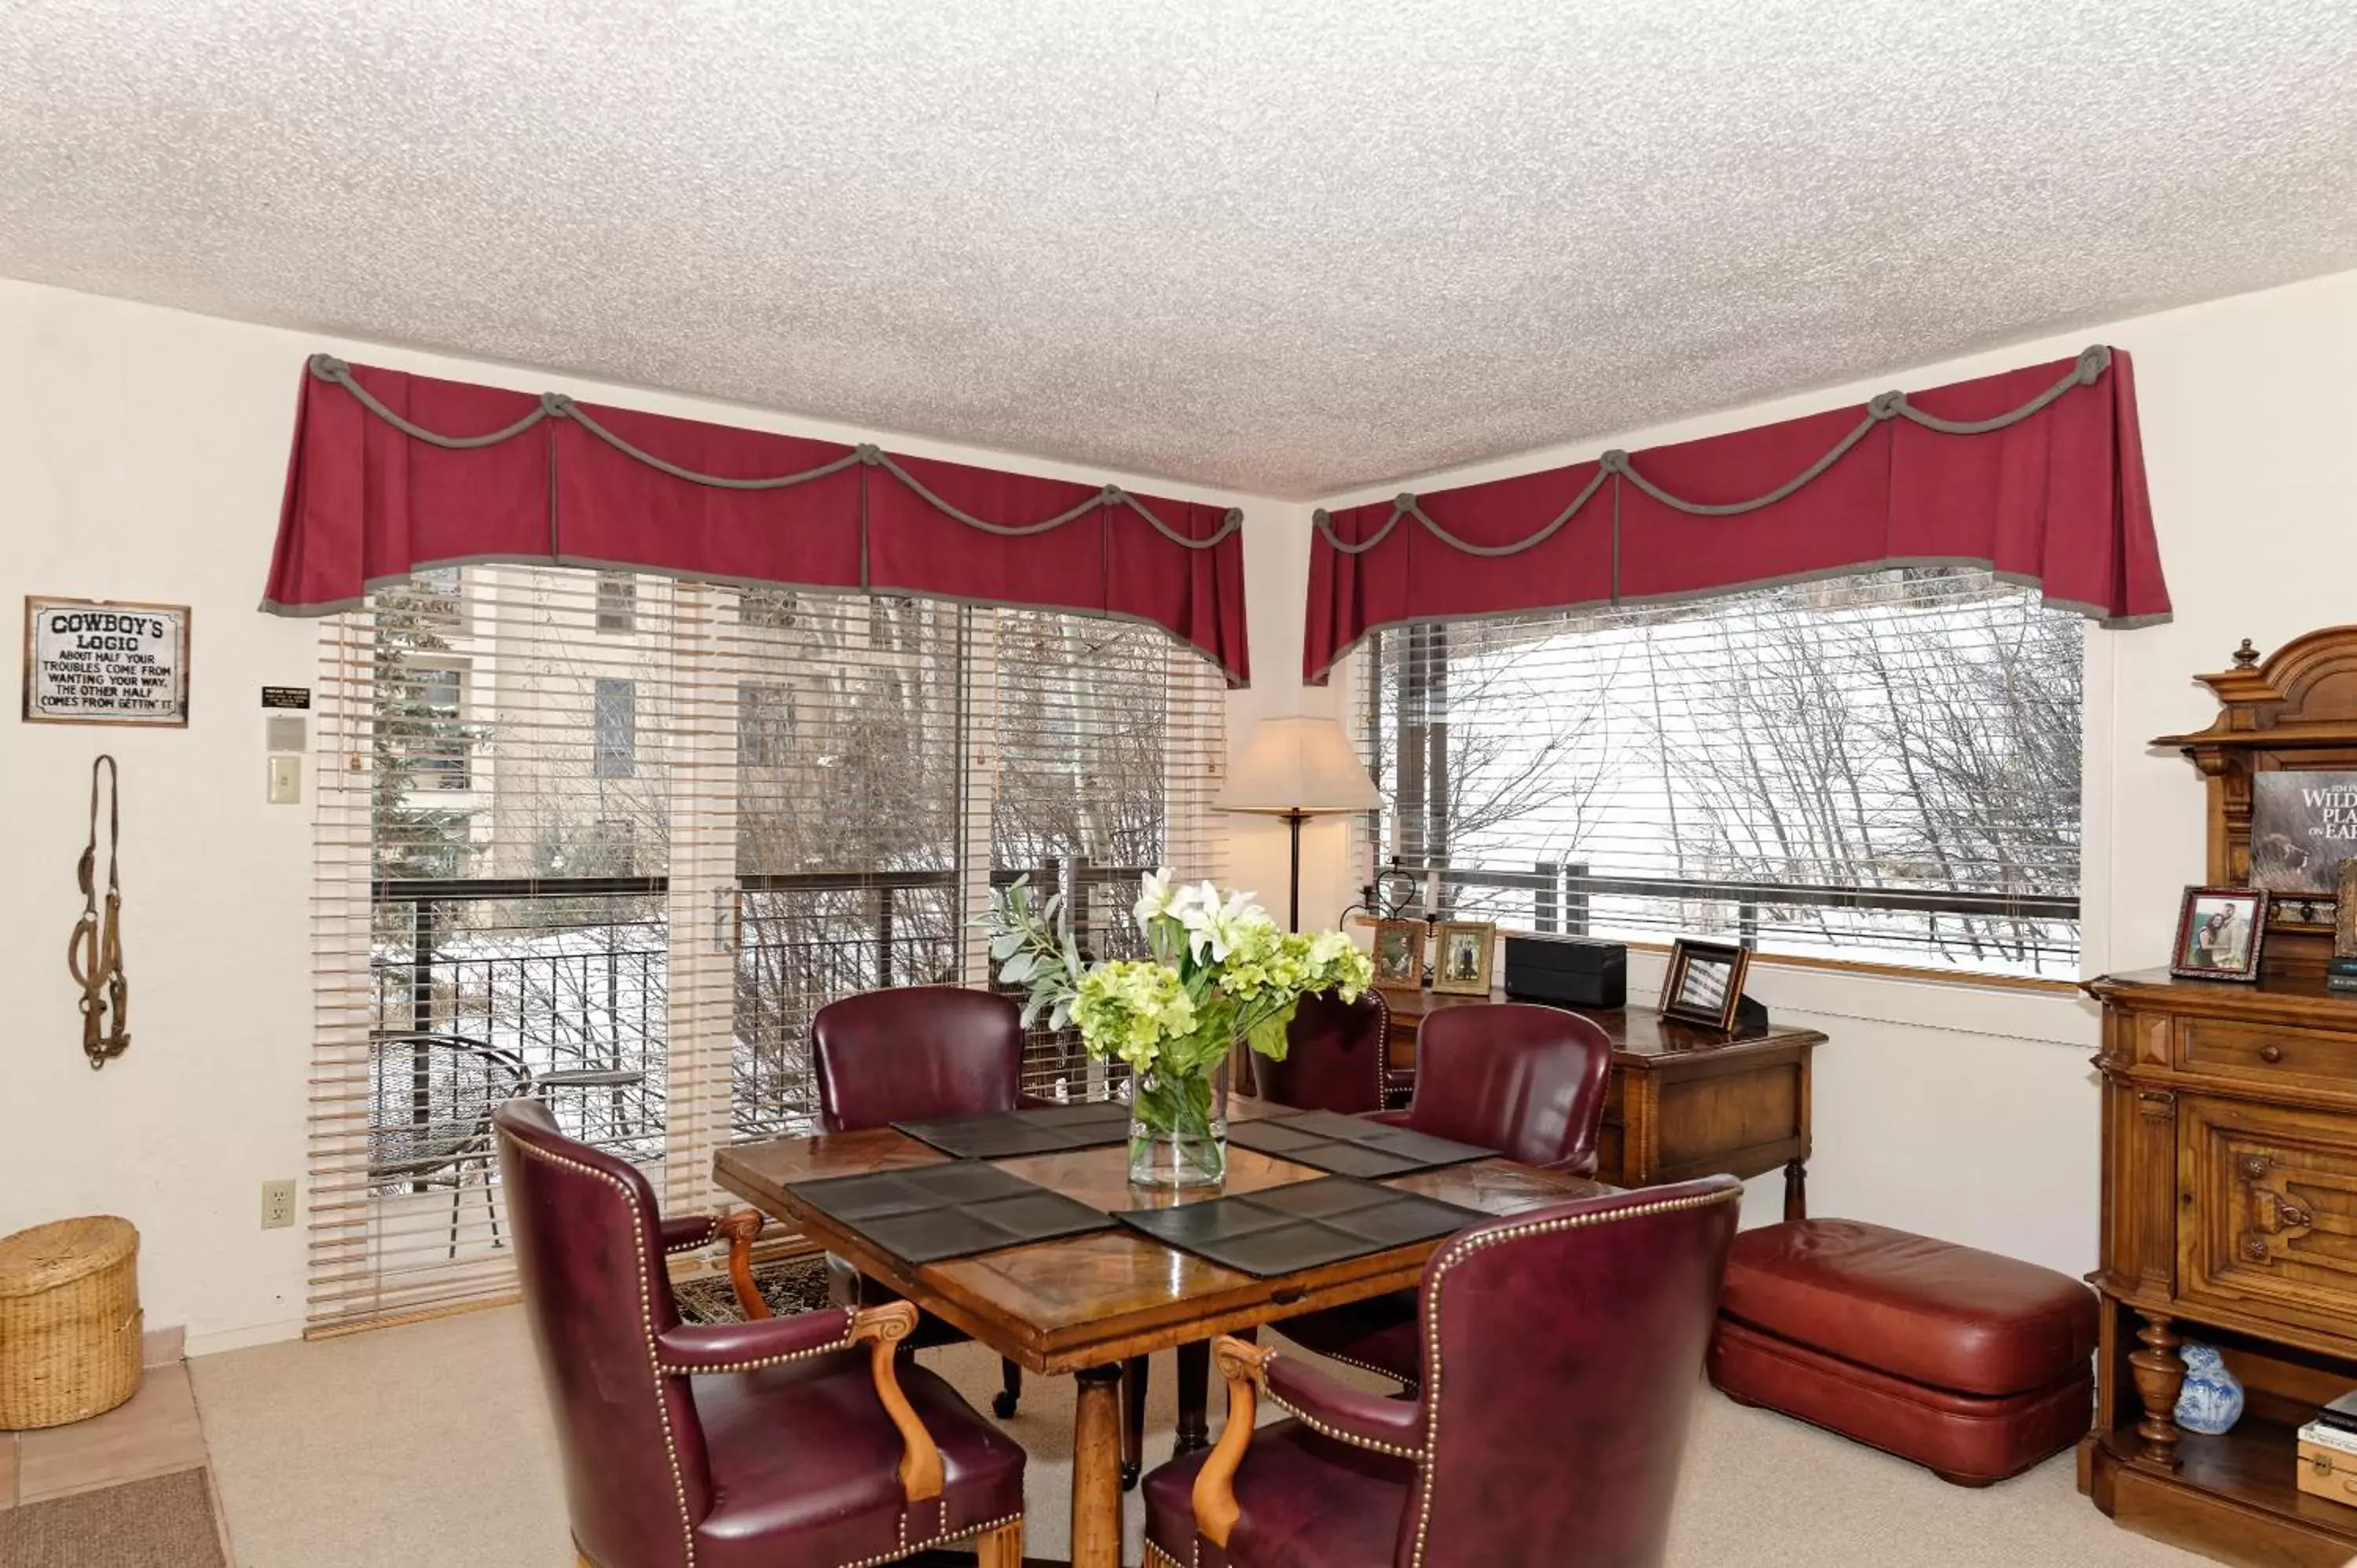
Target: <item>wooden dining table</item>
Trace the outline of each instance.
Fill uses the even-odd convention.
[[[1442,1237],[1291,1273],[1258,1278],[1167,1246],[1125,1226],[911,1267],[848,1226],[796,1199],[794,1183],[942,1163],[950,1156],[891,1128],[735,1144],[715,1156],[718,1184],[850,1262],[861,1272],[1034,1374],[1075,1376],[1071,1562],[1074,1568],[1120,1568],[1122,1483],[1120,1368],[1126,1359],[1170,1348],[1189,1359],[1200,1388],[1211,1339],[1325,1307],[1413,1287]],[[1180,1193],[1131,1187],[1125,1144],[990,1161],[1006,1172],[1107,1212],[1174,1205],[1318,1179],[1324,1171],[1232,1144],[1224,1187]],[[1492,1158],[1388,1178],[1383,1184],[1495,1217],[1619,1189],[1599,1183]],[[1183,1453],[1208,1441],[1201,1410],[1182,1410],[1177,1446]],[[1231,1103],[1231,1121],[1287,1112],[1287,1109],[1240,1097]]]

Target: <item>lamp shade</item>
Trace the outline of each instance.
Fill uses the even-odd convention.
[[[1365,767],[1353,752],[1339,722],[1320,717],[1284,717],[1260,720],[1214,804],[1222,811],[1281,815],[1345,813],[1375,811],[1381,798]]]

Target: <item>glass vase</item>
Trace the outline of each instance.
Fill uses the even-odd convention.
[[[1224,1055],[1215,1066],[1200,1073],[1173,1078],[1152,1070],[1135,1075],[1130,1083],[1129,1181],[1135,1186],[1168,1189],[1216,1187],[1224,1181],[1227,1160],[1226,1136],[1230,1071],[1228,1058]]]

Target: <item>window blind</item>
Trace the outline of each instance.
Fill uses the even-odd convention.
[[[811,1015],[833,998],[893,983],[990,982],[986,951],[968,929],[993,886],[1022,875],[1075,888],[1091,940],[1116,943],[1138,869],[1166,863],[1215,875],[1209,806],[1224,757],[1222,683],[1216,670],[1153,627],[928,601],[744,589],[611,573],[504,565],[465,568],[331,618],[323,643],[317,810],[317,1041],[311,1120],[311,1323],[316,1332],[389,1321],[496,1297],[512,1285],[487,1111],[512,1091],[543,1094],[567,1132],[641,1165],[669,1208],[711,1208],[710,1158],[725,1140],[811,1130],[816,1119],[805,1033]],[[1027,1072],[1079,1096],[1108,1087],[1073,1062],[1075,1041],[1040,1036]]]
[[[1386,865],[1396,854],[1425,912],[1529,929],[1663,942],[1681,934],[1739,940],[1757,950],[1991,974],[2075,975],[2077,960],[2083,623],[1980,568],[1903,568],[1690,601],[1474,621],[1422,623],[1380,635],[1367,654],[1362,738],[1386,806],[1369,829]]]

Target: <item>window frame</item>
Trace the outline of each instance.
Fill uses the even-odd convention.
[[[1407,905],[1426,920],[1450,918],[1424,904],[1431,875],[1446,875],[1448,850],[1446,806],[1440,839],[1409,858],[1400,840],[1415,835],[1396,832],[1405,817],[1398,798],[1404,787],[1422,791],[1419,806],[1437,795],[1445,801],[1450,782],[1445,749],[1450,721],[1423,721],[1425,754],[1415,758],[1421,768],[1412,781],[1400,732],[1408,725],[1405,694],[1394,704],[1386,704],[1386,661],[1400,658],[1394,639],[1406,637],[1421,643],[1426,671],[1432,644],[1446,643],[1452,628],[1492,618],[1447,618],[1378,629],[1352,651],[1349,662],[1350,679],[1365,686],[1352,689],[1353,739],[1374,772],[1385,804],[1356,820],[1360,853],[1369,868],[1368,919],[1383,915],[1385,892],[1378,879],[1407,877]],[[2070,899],[2071,910],[2044,918],[2070,921],[2076,949],[2061,965],[2071,972],[2039,973],[1914,963],[1900,959],[1841,956],[1838,951],[1763,951],[1756,933],[1741,933],[1736,924],[1683,934],[1739,942],[1751,955],[1751,964],[1809,972],[1854,974],[1955,986],[2050,993],[2075,993],[2089,967],[2094,940],[2087,896],[2092,859],[2100,852],[2087,834],[2086,795],[2093,732],[2089,695],[2098,679],[2095,640],[2083,629],[2077,658],[2079,687],[2075,723],[2081,761],[2077,803],[2076,888]],[[1582,937],[1620,944],[1632,952],[1670,957],[1675,938],[1596,933],[1573,910],[1595,896],[1612,897],[1609,888],[1576,886],[1567,879],[1551,925],[1541,924],[1548,896],[1534,888],[1534,913],[1528,924],[1500,918],[1501,932]],[[1903,901],[1909,895],[1937,897],[1937,889],[1784,883],[1801,891],[1833,895],[1888,893]],[[1685,601],[1689,606],[1738,597],[1799,584],[1757,585]],[[1515,887],[1516,870],[1497,869],[1495,887]],[[1697,878],[1700,888],[1733,886],[1728,879]],[[2039,611],[2081,623],[2066,610],[2043,606]],[[1607,885],[1617,879],[1605,875],[1577,880]],[[2025,895],[2030,905],[2060,895]],[[1571,612],[1530,612],[1532,620]],[[1575,863],[1566,860],[1556,869],[1567,873]],[[1780,885],[1754,882],[1762,891]],[[1627,607],[1641,610],[1649,607],[1641,601]],[[1840,581],[1844,574],[1813,582]],[[1773,898],[1760,898],[1762,907],[1773,905]],[[1386,835],[1387,820],[1395,831]]]
[[[638,777],[639,679],[614,676],[595,676],[592,693],[592,777],[599,780],[632,779]]]
[[[628,572],[599,570],[593,592],[593,622],[595,630],[601,635],[636,635],[638,628],[637,575]]]
[[[415,762],[420,777],[414,791],[420,794],[472,793],[481,787],[472,725],[475,701],[473,660],[465,655],[426,654],[414,657],[408,663],[414,675],[447,676],[452,697],[447,732],[433,737],[447,747],[447,756],[422,757]],[[419,706],[425,707],[423,687],[446,683],[436,678],[434,682],[417,681]]]

